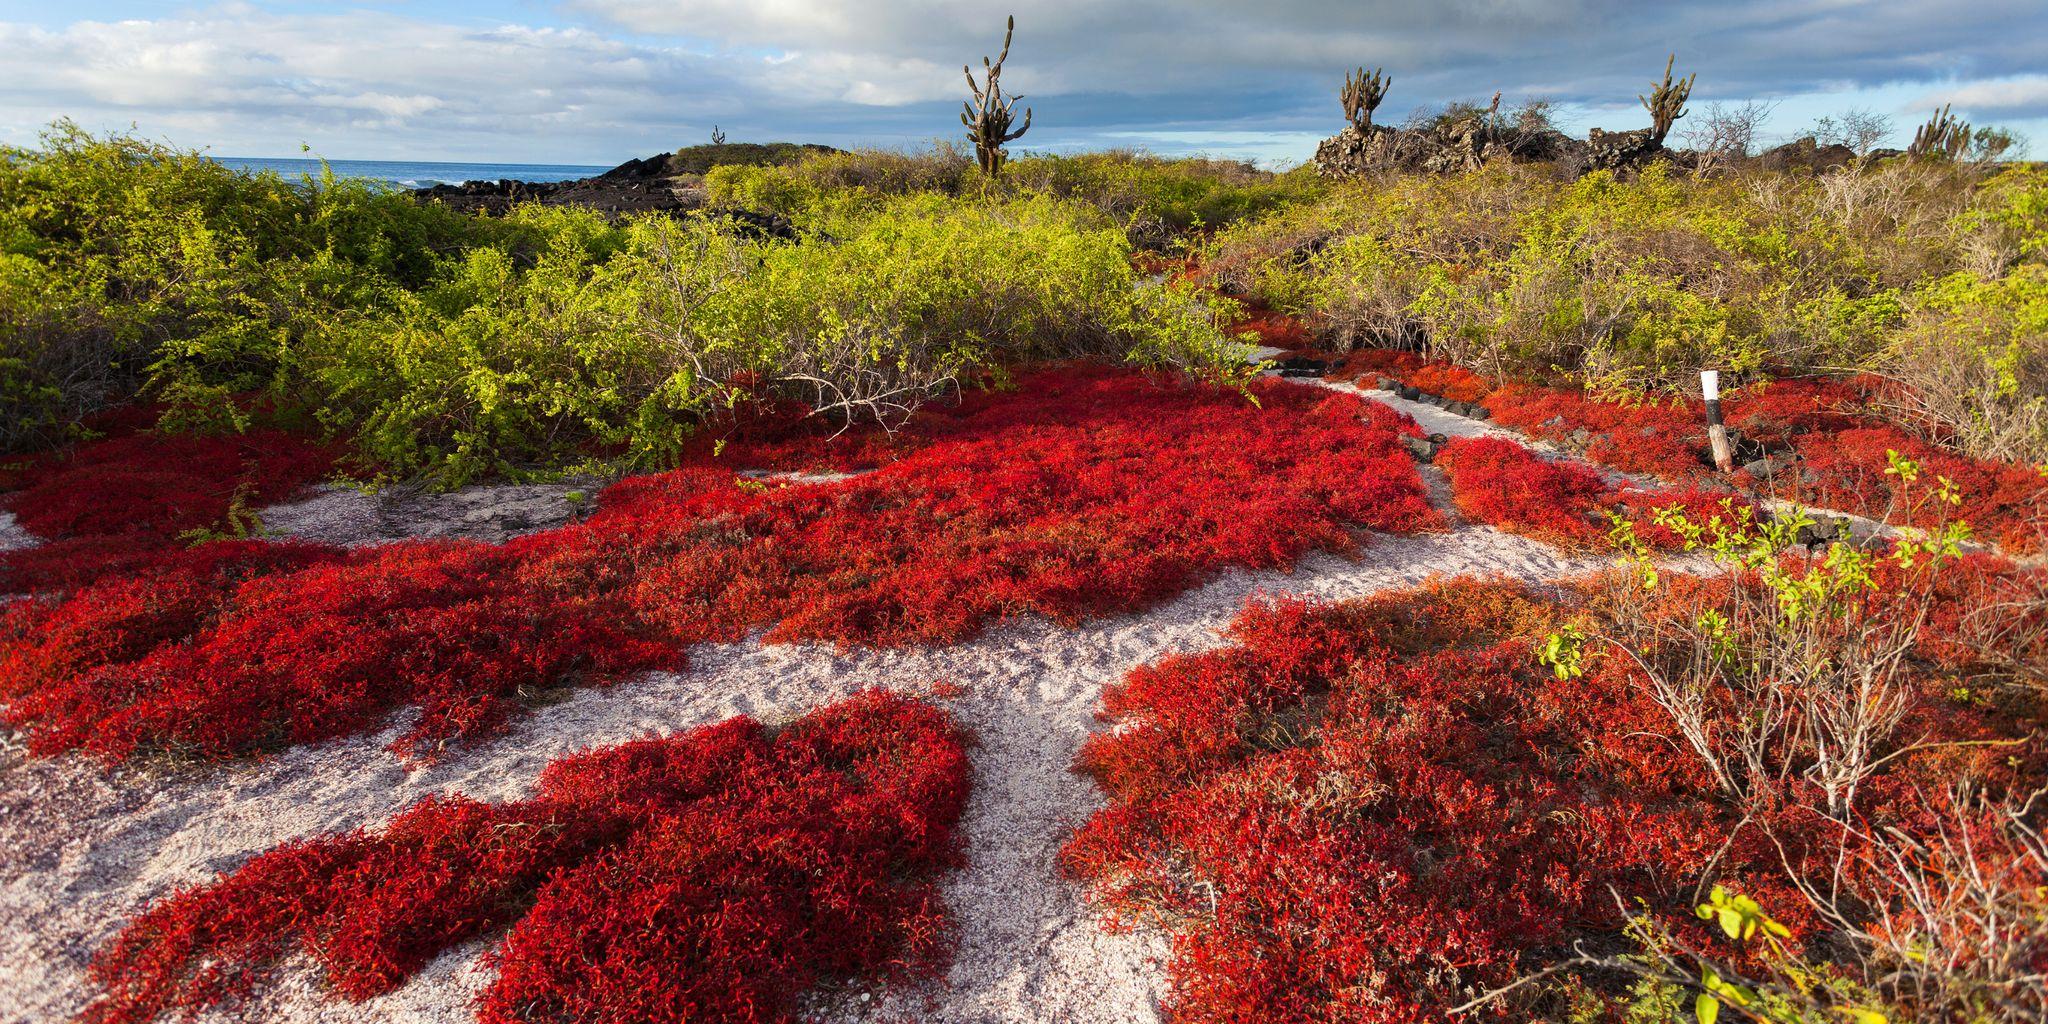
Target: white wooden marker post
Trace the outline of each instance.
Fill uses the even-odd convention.
[[[1723,421],[1719,389],[1718,370],[1702,370],[1701,375],[1702,392],[1704,396],[1713,458],[1718,469],[1724,473],[1733,472],[1734,468],[1732,450]]]

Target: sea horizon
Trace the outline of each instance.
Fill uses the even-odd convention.
[[[532,163],[372,160],[331,159],[324,161],[338,176],[382,181],[403,189],[425,188],[440,184],[461,184],[468,181],[516,180],[530,182],[552,182],[586,178],[610,169],[612,165],[541,164]],[[308,157],[276,158],[222,156],[208,156],[211,160],[234,169],[249,172],[271,171],[288,178],[320,174],[322,160]]]

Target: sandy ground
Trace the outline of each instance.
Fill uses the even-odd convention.
[[[962,931],[956,958],[945,983],[913,991],[843,993],[826,1002],[828,1020],[1133,1022],[1156,1019],[1164,946],[1156,934],[1108,934],[1054,865],[1059,843],[1100,801],[1091,783],[1069,771],[1105,684],[1163,653],[1209,648],[1247,599],[1262,593],[1346,598],[1443,574],[1500,572],[1538,581],[1593,567],[1539,544],[1483,528],[1422,537],[1375,537],[1357,561],[1315,555],[1291,574],[1235,572],[1150,612],[1067,630],[1036,621],[1010,622],[972,643],[936,651],[854,652],[748,643],[701,648],[689,670],[572,694],[523,718],[503,737],[459,748],[437,766],[408,773],[380,748],[393,734],[291,750],[262,763],[174,776],[102,770],[74,759],[27,761],[11,751],[0,765],[0,1014],[0,1022],[55,1021],[70,1015],[88,996],[82,973],[86,957],[125,919],[174,887],[201,882],[286,839],[380,822],[425,794],[452,791],[499,800],[523,796],[545,762],[577,748],[684,729],[739,713],[781,721],[866,686],[920,689],[942,680],[965,688],[947,703],[977,735],[975,791],[964,822],[970,865],[945,886]],[[319,1001],[310,971],[296,968],[260,1002],[230,1020],[467,1021],[467,995],[489,980],[475,964],[483,942],[446,954],[400,991],[359,1005]]]
[[[63,1020],[88,999],[83,964],[124,920],[174,888],[202,882],[287,839],[383,822],[419,797],[446,791],[499,800],[522,797],[546,762],[576,749],[676,731],[742,714],[779,722],[870,685],[923,692],[939,681],[958,685],[962,694],[944,701],[976,734],[974,790],[964,823],[970,865],[945,883],[961,931],[955,959],[944,982],[911,990],[825,992],[816,1015],[836,1022],[1064,1022],[1104,1024],[1157,1020],[1166,944],[1156,933],[1109,934],[1055,867],[1058,846],[1100,802],[1092,783],[1069,771],[1106,685],[1160,655],[1210,648],[1247,600],[1282,593],[1341,600],[1442,575],[1498,573],[1538,582],[1606,565],[1495,530],[1461,525],[1448,534],[1374,538],[1357,560],[1312,555],[1292,573],[1232,573],[1151,611],[1067,630],[1034,620],[1007,623],[972,643],[931,651],[853,651],[747,643],[700,647],[686,672],[652,674],[605,689],[577,691],[518,720],[507,735],[459,747],[434,767],[407,772],[382,748],[404,723],[378,736],[290,750],[262,763],[172,774],[105,769],[74,759],[30,761],[11,748],[0,755],[0,1024]],[[577,483],[470,488],[449,495],[323,487],[305,499],[263,511],[264,527],[275,534],[356,546],[412,537],[465,537],[494,542],[559,525],[585,512],[598,485]],[[309,967],[296,963],[257,1002],[216,1020],[316,1022],[457,1022],[469,1020],[468,997],[489,982],[481,941],[449,952],[396,993],[360,1004],[325,1002]],[[1524,437],[1383,391],[1301,377],[1298,382],[1359,394],[1408,413],[1431,434]],[[0,550],[35,542],[0,512]],[[1443,474],[1421,466],[1438,507],[1449,509]]]
[[[566,524],[589,508],[601,485],[590,480],[571,483],[479,486],[439,494],[401,487],[372,493],[337,485],[323,485],[301,500],[264,509],[259,516],[266,533],[351,546],[382,543],[411,538],[465,538],[496,542]]]
[[[13,512],[0,512],[0,551],[32,546],[37,542],[35,537],[17,524]]]
[[[607,689],[577,691],[522,718],[504,736],[459,747],[436,766],[408,773],[382,748],[403,723],[383,735],[290,750],[262,763],[170,774],[103,769],[75,759],[28,761],[16,750],[0,751],[0,985],[0,1023],[63,1020],[88,999],[83,964],[124,920],[176,887],[202,882],[287,839],[379,823],[426,794],[453,791],[496,801],[522,797],[546,762],[576,749],[681,730],[740,714],[778,722],[871,685],[923,692],[939,681],[962,688],[947,704],[975,733],[975,787],[964,823],[970,865],[945,883],[961,931],[955,958],[944,982],[910,990],[826,992],[817,1005],[820,1018],[843,1022],[1066,1022],[1104,1024],[1155,1020],[1163,988],[1164,940],[1152,933],[1109,934],[1055,866],[1058,846],[1101,801],[1090,781],[1069,771],[1107,684],[1160,655],[1210,648],[1247,600],[1284,593],[1338,600],[1443,575],[1496,572],[1538,582],[1604,565],[1487,528],[1461,527],[1444,535],[1374,538],[1357,560],[1313,555],[1292,573],[1233,572],[1154,610],[1067,630],[1034,620],[1005,624],[972,643],[931,651],[853,651],[747,643],[702,647],[684,672],[651,674]],[[263,511],[264,527],[275,534],[354,546],[417,536],[501,540],[566,523],[587,509],[593,483],[477,487],[449,494],[322,488],[305,499]],[[468,997],[489,982],[483,940],[449,952],[396,993],[360,1004],[326,1002],[308,965],[295,964],[255,1002],[217,1020],[452,1022],[469,1020]],[[1508,431],[1387,392],[1303,379],[1384,402],[1447,436],[1506,435]],[[0,549],[34,541],[0,513]],[[1439,507],[1449,506],[1441,472],[1422,466]]]

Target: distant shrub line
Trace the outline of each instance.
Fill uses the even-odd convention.
[[[1603,171],[1567,182],[1537,167],[1498,165],[1456,176],[1405,175],[1338,186],[1319,199],[1225,226],[1202,250],[1203,274],[1218,286],[1307,319],[1325,347],[1405,348],[1496,380],[1569,378],[1603,391],[1630,389],[1684,394],[1702,367],[1734,374],[1875,371],[1908,386],[1901,398],[1932,441],[1975,456],[2048,462],[2048,171],[2032,165],[1987,168],[1900,158],[1813,174],[1758,171],[1686,176],[1659,164],[1627,179]]]

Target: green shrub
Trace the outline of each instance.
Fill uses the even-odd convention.
[[[718,166],[710,180],[723,202],[792,212],[810,233],[798,243],[742,238],[714,221],[653,216],[616,219],[581,209],[523,207],[502,218],[472,218],[376,185],[323,175],[299,182],[233,172],[200,156],[118,135],[100,139],[60,123],[36,149],[0,153],[0,442],[15,448],[56,440],[81,413],[144,393],[172,404],[171,422],[233,427],[240,396],[264,395],[350,438],[383,473],[455,484],[486,474],[532,475],[597,461],[660,464],[701,420],[749,389],[767,388],[817,403],[834,416],[892,421],[969,370],[1028,360],[1090,355],[1231,377],[1242,372],[1243,351],[1217,327],[1221,307],[1184,289],[1139,287],[1125,232],[1092,205],[961,182],[948,155],[822,154],[790,167]]]
[[[665,162],[665,171],[672,176],[707,174],[714,167],[732,165],[781,165],[797,162],[810,156],[836,152],[830,146],[776,142],[772,143],[717,143],[696,145],[680,148],[669,154]]]
[[[1089,209],[1043,197],[978,204],[918,194],[874,201],[875,210],[845,222],[841,238],[794,243],[741,240],[706,222],[643,218],[613,226],[594,213],[528,207],[510,219],[550,240],[525,267],[509,252],[486,245],[450,260],[432,287],[394,297],[387,312],[340,319],[311,337],[301,364],[331,426],[352,436],[388,473],[422,473],[450,485],[491,473],[517,476],[599,452],[615,464],[658,465],[672,456],[696,423],[744,393],[766,386],[845,420],[874,419],[890,425],[971,370],[1022,361],[1092,355],[1229,377],[1243,364],[1243,348],[1224,339],[1210,304],[1184,292],[1138,288],[1126,240]]]
[[[1954,167],[1897,162],[1816,176],[1755,171],[1694,178],[1658,164],[1626,180],[1602,171],[1566,182],[1544,167],[1494,165],[1458,176],[1409,176],[1343,185],[1318,202],[1239,222],[1218,233],[1203,253],[1217,279],[1291,312],[1310,316],[1334,345],[1404,345],[1493,374],[1543,375],[1560,370],[1597,384],[1683,389],[1702,366],[1740,373],[1882,365],[1930,283],[1972,264],[2002,275],[2037,250],[2045,208],[2040,174],[2014,170],[1992,178]]]
[[[0,149],[0,446],[18,448],[54,440],[80,415],[130,397],[145,378],[183,394],[257,390],[274,384],[295,339],[325,311],[358,307],[393,287],[417,286],[435,272],[436,255],[489,230],[487,224],[420,204],[380,187],[328,175],[294,184],[272,174],[241,174],[196,154],[125,136],[96,137],[62,121],[45,133],[38,150]]]
[[[784,167],[720,167],[706,178],[711,202],[784,214],[805,225],[830,232],[887,197],[926,192],[982,200],[1047,195],[1094,207],[1140,246],[1160,249],[1188,231],[1230,223],[1315,198],[1327,187],[1307,168],[1276,175],[1240,162],[1196,158],[1172,159],[1132,153],[1021,156],[1006,163],[1003,179],[993,182],[980,175],[966,150],[942,143],[918,155],[876,150],[819,155]]]

